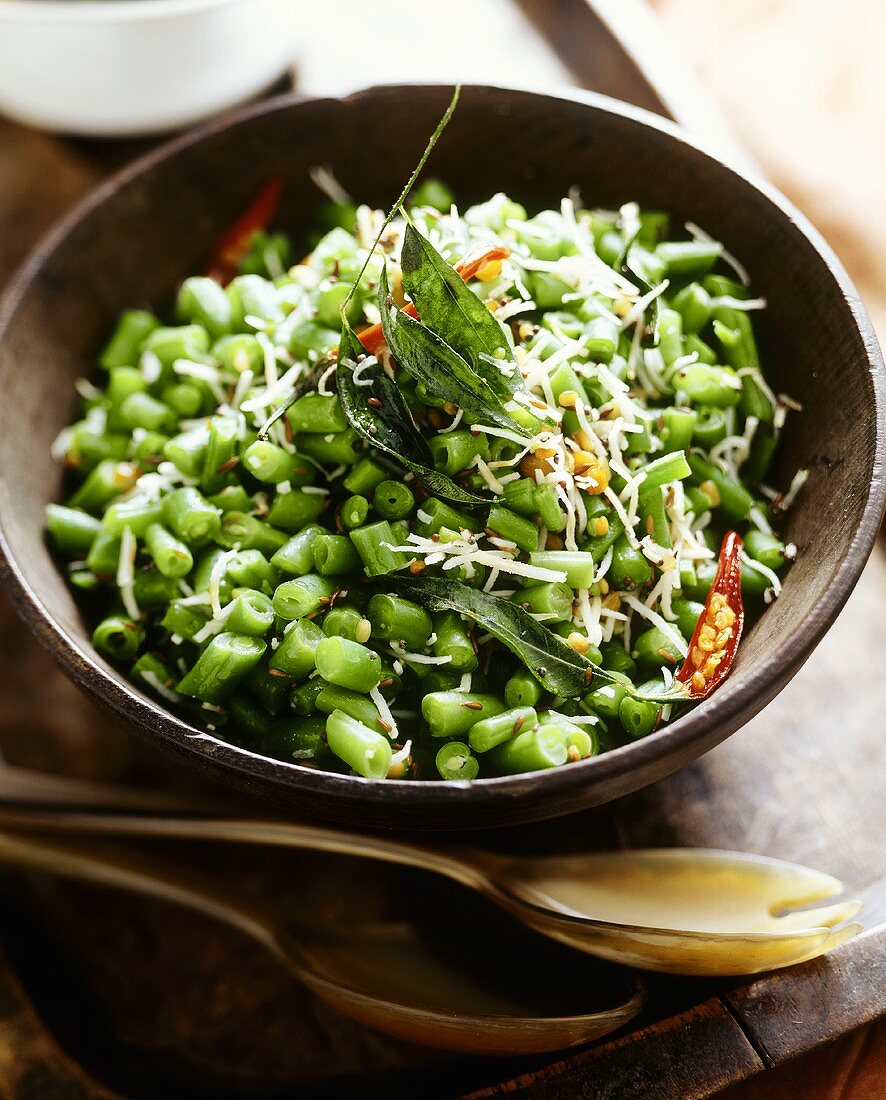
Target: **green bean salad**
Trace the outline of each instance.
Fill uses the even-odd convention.
[[[685,705],[687,690],[677,680],[715,574],[720,539],[731,528],[743,535],[741,591],[761,604],[779,593],[781,572],[795,552],[771,528],[803,484],[803,471],[783,495],[764,483],[790,400],[774,395],[761,370],[752,320],[765,303],[751,296],[742,265],[700,229],[628,203],[616,211],[585,209],[577,192],[533,215],[504,193],[459,212],[446,185],[428,178],[390,222],[371,207],[331,201],[321,212],[322,233],[298,263],[287,236],[254,226],[227,284],[204,275],[185,279],[167,321],[139,308],[125,312],[100,357],[99,382],[78,382],[84,412],[54,445],[72,486],[66,501],[47,507],[47,529],[92,624],[96,651],[188,721],[257,754],[369,778],[471,780],[567,765],[647,734]]]

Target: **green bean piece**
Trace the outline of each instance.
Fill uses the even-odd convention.
[[[335,685],[318,678],[321,688],[316,698],[317,709],[327,714],[340,710],[375,731],[389,733],[381,724],[381,718],[377,708],[370,698],[365,695],[341,686]]]
[[[295,455],[289,453],[279,446],[267,440],[256,440],[247,447],[243,456],[243,464],[250,474],[258,480],[269,484],[280,484],[288,481],[294,472],[298,461]]]
[[[308,716],[316,713],[319,709],[317,704],[319,696],[327,685],[318,677],[307,680],[293,689],[290,698],[292,710],[300,716]]]
[[[269,714],[274,715],[281,713],[285,706],[292,687],[292,681],[290,677],[271,673],[266,655],[249,673],[243,682],[244,686],[262,705]]]
[[[152,431],[161,431],[171,425],[175,418],[169,406],[146,393],[135,392],[128,395],[119,406],[119,422],[128,429],[139,428]]]
[[[753,505],[753,498],[748,490],[739,482],[725,474],[716,466],[696,454],[690,454],[691,481],[710,497],[713,506],[720,509],[725,516],[734,521],[746,520]]]
[[[148,611],[165,606],[174,598],[180,594],[179,584],[176,578],[166,577],[157,570],[137,570],[133,578],[132,587],[133,597],[140,608],[144,611]]]
[[[785,565],[784,543],[775,535],[759,530],[751,530],[745,536],[745,550],[750,558],[777,572]]]
[[[570,721],[568,717],[560,713],[548,711],[539,715],[538,723],[540,728],[549,731],[553,731],[565,740],[567,753],[567,761],[572,762],[594,755],[599,751],[599,745],[594,726],[590,726]]]
[[[287,411],[287,417],[294,431],[310,433],[336,433],[345,431],[348,427],[347,419],[337,394],[324,395],[317,393],[309,393],[296,400]]]
[[[682,334],[683,326],[683,319],[681,314],[674,309],[665,308],[660,311],[658,328],[659,340],[659,349],[666,365],[670,365],[684,354]]]
[[[261,590],[268,581],[271,575],[271,566],[264,554],[255,549],[244,549],[239,551],[227,561],[226,575],[234,586]]]
[[[363,643],[369,640],[371,633],[371,625],[358,608],[346,606],[336,606],[328,611],[323,618],[322,626],[323,632],[326,636],[339,636]]]
[[[349,535],[361,558],[367,576],[378,576],[393,572],[404,567],[410,559],[401,551],[390,549],[399,544],[399,540],[389,521],[383,520],[352,530]]]
[[[297,531],[316,520],[327,506],[328,498],[325,494],[311,492],[296,488],[289,492],[277,495],[271,505],[268,515],[268,521],[275,527],[287,531]]]
[[[343,431],[324,434],[303,434],[298,437],[298,445],[305,454],[322,464],[334,467],[341,465],[351,466],[359,459],[357,447],[360,438],[351,427]]]
[[[637,699],[629,695],[625,695],[619,706],[618,716],[624,730],[633,738],[638,738],[646,735],[654,729],[660,713],[660,707],[653,703]]]
[[[130,661],[136,656],[144,637],[144,633],[140,624],[125,616],[113,615],[102,620],[93,631],[92,640],[97,651],[103,656],[112,661]]]
[[[404,483],[391,480],[385,480],[377,486],[373,498],[373,505],[376,511],[382,518],[391,521],[402,520],[411,514],[415,505],[415,497],[408,485]]]
[[[145,531],[145,545],[157,568],[165,577],[182,577],[189,573],[193,566],[193,555],[188,547],[158,523],[151,523]]]
[[[691,466],[682,450],[665,454],[655,459],[643,468],[645,475],[641,484],[641,491],[645,493],[676,480],[682,480],[690,476]]]
[[[650,670],[654,670],[665,666],[681,664],[684,659],[685,653],[675,643],[671,637],[658,627],[653,627],[637,636],[634,642],[634,655],[641,666]]]
[[[600,644],[601,664],[608,670],[622,674],[630,679],[634,679],[636,675],[636,664],[623,646],[614,640]]]
[[[469,732],[469,743],[472,750],[479,753],[487,752],[520,733],[522,729],[532,730],[538,722],[538,715],[532,706],[521,706],[504,711],[497,715],[484,719],[472,726]]]
[[[298,682],[315,669],[317,648],[324,637],[322,629],[309,619],[298,619],[292,627],[287,629],[279,645],[269,658],[269,671],[283,673]]]
[[[367,519],[369,512],[369,504],[366,498],[356,494],[347,498],[339,508],[339,517],[343,527],[349,530],[360,527]]]
[[[337,636],[328,637],[324,636],[317,646],[315,655],[317,669],[321,677],[328,682],[366,693],[377,686],[381,678],[381,662],[377,653],[356,642]]]
[[[652,537],[657,545],[669,549],[672,545],[669,520],[666,513],[663,490],[658,487],[640,495],[638,503],[638,511],[645,533]]]
[[[205,409],[206,403],[207,389],[199,385],[194,381],[183,380],[169,383],[163,386],[160,395],[163,402],[179,416],[185,418],[195,417]]]
[[[264,637],[274,624],[275,616],[272,602],[269,597],[260,591],[253,589],[247,589],[236,596],[232,603],[232,609],[228,615],[225,623],[226,629],[234,633],[258,637]]]
[[[256,638],[224,632],[214,637],[200,655],[195,664],[178,683],[176,689],[179,693],[200,699],[204,702],[216,705],[223,703],[233,692],[246,675],[258,664],[266,649],[266,643]]]
[[[275,758],[298,762],[302,760],[313,760],[323,751],[326,731],[326,722],[324,718],[318,717],[283,717],[273,722],[263,737],[261,743],[262,752]]]
[[[430,498],[421,504],[419,521],[415,526],[418,533],[425,537],[438,534],[443,527],[458,531],[465,529],[477,534],[482,528],[482,524],[472,516],[458,511],[437,498]]]
[[[224,335],[214,343],[211,350],[213,358],[217,360],[223,369],[241,374],[247,370],[257,373],[263,369],[264,359],[264,352],[260,343],[254,334],[240,334]]]
[[[208,622],[211,614],[208,605],[195,605],[184,603],[177,599],[171,601],[166,609],[160,625],[172,634],[184,639],[191,640]]]
[[[273,567],[290,576],[302,576],[313,571],[314,563],[313,547],[318,538],[327,534],[320,525],[312,524],[305,527],[276,550],[270,560]]]
[[[540,726],[520,733],[492,750],[489,755],[489,760],[492,770],[499,774],[518,774],[560,766],[566,762],[568,751],[566,739],[556,727]]]
[[[583,549],[592,556],[595,562],[600,563],[607,552],[624,534],[624,524],[618,516],[613,514],[607,518],[608,528],[605,533],[591,537],[584,545]]]
[[[543,525],[551,532],[560,532],[566,527],[566,518],[554,489],[550,484],[545,483],[536,487],[535,495],[536,509]]]
[[[618,718],[619,710],[621,703],[628,693],[625,685],[618,683],[608,683],[600,686],[584,696],[582,701],[585,708],[594,714],[603,716],[607,718]]]
[[[198,478],[202,472],[210,435],[209,427],[205,424],[181,433],[168,440],[163,449],[163,456],[173,463],[179,471],[189,477]]]
[[[158,466],[163,458],[163,449],[170,438],[166,434],[154,431],[145,431],[136,441],[134,435],[132,446],[129,451],[128,457],[138,463],[143,470]]]
[[[671,608],[675,618],[675,625],[684,639],[692,638],[697,622],[704,609],[704,604],[683,598],[674,598],[671,603]]]
[[[501,700],[492,694],[451,691],[442,691],[426,694],[422,701],[422,714],[434,737],[459,737],[467,734],[476,722],[500,713],[505,709]]]
[[[481,433],[474,433],[468,430],[459,430],[432,437],[428,442],[436,469],[452,477],[473,466],[477,457],[487,458],[489,451],[489,444],[486,436]]]
[[[109,505],[102,518],[101,524],[103,530],[114,536],[120,536],[123,532],[127,526],[137,538],[142,538],[150,526],[162,519],[163,507],[162,500],[153,500],[137,498],[116,500]]]
[[[527,553],[535,552],[538,542],[538,529],[535,523],[500,505],[494,505],[490,510],[487,522],[487,532],[491,531],[501,539],[515,543],[519,549]]]
[[[256,750],[261,749],[263,741],[271,729],[272,722],[270,717],[263,707],[242,690],[238,690],[228,701],[227,708],[231,718],[238,730],[245,734],[245,738],[241,738],[238,742]]]
[[[368,458],[361,458],[353,467],[344,479],[343,483],[345,488],[352,494],[364,496],[370,496],[376,487],[382,482],[388,478],[389,474],[385,469],[372,459]]]
[[[652,567],[640,550],[633,548],[625,535],[621,535],[613,545],[613,554],[608,577],[612,586],[619,590],[627,590],[643,585],[649,581],[652,575]]]
[[[765,424],[773,424],[774,409],[761,383],[762,375],[759,356],[753,331],[752,321],[747,311],[715,302],[712,314],[715,332],[718,336],[726,362],[736,369],[742,371],[742,410],[745,416],[754,416]],[[714,297],[725,296],[744,299],[748,294],[741,285],[721,276],[708,276],[704,282],[705,287]]]
[[[80,421],[71,427],[65,459],[67,465],[81,472],[88,472],[104,459],[122,460],[128,456],[130,441],[126,434],[106,430],[100,433],[91,429],[85,421]]]
[[[130,676],[137,684],[142,686],[156,695],[163,695],[163,689],[168,691],[174,689],[175,677],[167,663],[155,653],[149,652],[141,655],[130,670]]]
[[[663,409],[660,414],[660,424],[659,435],[666,448],[671,452],[687,450],[691,443],[696,421],[696,413],[693,409],[672,407]]]
[[[136,464],[105,459],[101,461],[91,470],[83,484],[76,490],[67,503],[69,507],[81,509],[88,512],[96,512],[111,501],[134,486],[140,472]]]
[[[445,667],[447,672],[457,676],[473,671],[479,665],[475,646],[467,626],[458,613],[449,611],[437,614],[434,618],[434,631],[436,637],[433,643],[433,654],[439,658],[450,658]]]
[[[178,327],[157,327],[150,332],[142,343],[142,352],[149,352],[156,356],[164,370],[170,371],[175,361],[179,359],[202,362],[209,350],[210,340],[208,332],[200,325],[190,324]]]
[[[209,504],[196,488],[189,486],[183,486],[173,490],[164,498],[163,513],[166,525],[184,542],[192,546],[216,537],[221,530],[222,520],[218,509]]]
[[[596,563],[592,555],[584,551],[536,551],[529,555],[530,563],[534,566],[564,573],[567,585],[574,589],[589,589],[593,583],[596,570]]]
[[[283,320],[283,313],[276,288],[271,283],[256,274],[237,275],[228,285],[226,292],[231,304],[232,314],[231,328],[236,331],[245,331],[252,326],[246,318],[255,318],[263,322],[279,322]]]
[[[504,691],[504,700],[507,707],[511,708],[535,706],[542,698],[544,691],[536,677],[526,668],[519,668],[507,681]]]
[[[73,555],[86,555],[102,527],[101,521],[81,510],[50,503],[46,507],[45,512],[47,528],[56,547],[65,553]]]
[[[572,588],[565,582],[543,582],[539,583],[531,583],[515,592],[511,599],[533,614],[543,616],[545,621],[565,620],[571,618],[574,596]]]
[[[204,493],[212,493],[222,488],[229,469],[233,468],[240,462],[237,453],[239,441],[239,425],[235,417],[222,417],[218,416],[211,419],[208,441],[203,461],[201,484]]]
[[[723,250],[722,243],[710,241],[692,240],[688,241],[665,241],[656,247],[656,256],[665,266],[667,277],[693,278],[705,275],[719,258]]]
[[[683,287],[673,298],[671,304],[673,309],[679,312],[682,318],[683,331],[688,334],[695,334],[702,330],[710,320],[712,309],[710,295],[699,282],[692,282]],[[687,346],[686,351],[690,350]]]
[[[100,364],[107,370],[122,366],[137,366],[140,347],[149,334],[160,325],[157,319],[152,313],[141,310],[128,310],[121,314],[116,328],[100,356]]]
[[[285,533],[277,530],[268,523],[252,515],[239,512],[228,512],[221,515],[220,528],[215,537],[218,543],[228,549],[257,550],[267,556],[274,556],[288,541]]]
[[[217,492],[206,496],[207,501],[223,513],[232,512],[248,512],[253,506],[253,500],[242,485],[227,485]]]
[[[374,637],[404,645],[408,650],[422,650],[426,648],[433,630],[433,625],[430,615],[419,605],[401,597],[378,593],[370,599],[367,609],[367,615]]]
[[[308,574],[285,582],[277,586],[273,596],[274,611],[282,618],[288,620],[299,619],[313,614],[328,605],[337,589],[336,581],[314,574]]]
[[[673,374],[671,381],[677,391],[686,395],[695,403],[724,408],[732,407],[740,402],[742,393],[740,381],[736,375],[726,368],[695,362],[682,367]]]
[[[313,565],[317,573],[326,576],[337,576],[359,572],[362,561],[354,545],[346,535],[340,535],[323,532],[314,538],[312,544]]]
[[[704,450],[708,450],[727,436],[728,432],[728,426],[726,416],[721,408],[701,406],[697,411],[697,419],[693,434],[693,442]]]
[[[441,746],[435,757],[435,765],[440,776],[447,781],[469,781],[475,779],[479,772],[479,762],[472,754],[468,745],[458,741],[451,741]]]
[[[184,323],[192,322],[201,325],[214,339],[223,336],[231,331],[233,312],[230,299],[218,282],[208,277],[192,277],[185,280],[180,287],[177,299],[176,308],[178,319]]]
[[[330,750],[352,768],[357,774],[370,779],[384,779],[391,769],[392,755],[391,743],[386,736],[375,731],[340,710],[336,710],[326,718],[326,735]]]
[[[752,597],[758,598],[763,597],[772,584],[770,579],[755,567],[755,562],[751,561],[742,563],[741,580],[742,595],[747,598]]]
[[[86,558],[86,564],[91,571],[100,576],[113,577],[116,573],[120,555],[121,538],[110,534],[102,528],[93,541]]]

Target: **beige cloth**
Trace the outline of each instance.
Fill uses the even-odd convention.
[[[849,270],[876,325],[882,343],[886,345],[886,17],[885,0],[738,0],[730,4],[701,0],[658,0],[656,8],[677,49],[691,61],[771,180],[788,194],[821,230]]]

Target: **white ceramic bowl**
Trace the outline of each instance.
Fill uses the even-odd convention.
[[[272,84],[293,61],[298,5],[289,0],[0,0],[0,112],[34,126],[85,135],[108,137],[144,135],[186,126],[239,103]]]

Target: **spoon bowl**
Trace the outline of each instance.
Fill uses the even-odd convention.
[[[812,472],[784,521],[784,536],[799,549],[780,596],[745,634],[732,674],[712,697],[655,733],[593,758],[548,771],[471,782],[369,780],[260,756],[170,713],[97,655],[84,620],[42,540],[44,505],[58,496],[61,473],[49,454],[52,440],[73,417],[76,377],[92,374],[97,353],[121,310],[139,302],[164,310],[181,278],[202,267],[213,242],[271,174],[286,181],[278,223],[302,247],[322,196],[311,179],[311,167],[326,164],[355,198],[384,207],[398,193],[450,97],[449,87],[380,86],[339,99],[278,97],[169,143],[111,178],[57,228],[13,280],[0,310],[0,570],[24,619],[74,678],[151,739],[207,773],[275,797],[308,815],[347,824],[429,831],[501,826],[556,816],[612,800],[661,778],[712,748],[757,713],[799,669],[842,608],[874,544],[886,497],[885,373],[872,328],[841,265],[812,227],[782,196],[709,155],[672,124],[612,100],[582,93],[559,96],[469,84],[429,166],[467,204],[504,189],[533,209],[555,203],[577,183],[587,204],[615,207],[628,200],[672,213],[675,226],[691,220],[711,233],[748,266],[754,292],[769,302],[760,319],[761,354],[777,390],[791,395],[804,406],[788,423],[771,480],[785,489],[801,467]]]

